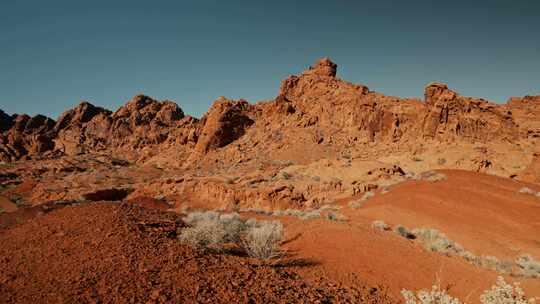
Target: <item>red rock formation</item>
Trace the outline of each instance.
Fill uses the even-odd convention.
[[[42,115],[31,117],[27,115],[15,115],[13,121],[13,126],[0,137],[0,161],[13,161],[28,155],[41,155],[46,152],[52,150],[54,143],[52,142],[53,134],[53,130],[55,122],[51,119]]]
[[[248,116],[252,106],[244,100],[234,101],[221,97],[219,99],[215,101],[208,112],[201,120],[202,130],[195,148],[199,153],[205,153],[212,149],[220,148],[232,142],[240,137],[245,133],[245,129],[255,122]]]
[[[423,123],[423,133],[424,137],[435,138],[435,137],[464,138],[482,141],[496,139],[503,139],[512,140],[519,137],[517,125],[513,121],[512,116],[507,113],[499,106],[482,99],[477,99],[468,97],[464,97],[449,89],[446,84],[438,83],[434,83],[427,86],[425,90],[425,101],[427,108]]]
[[[336,77],[337,67],[330,59],[324,58],[298,76],[291,76],[282,82],[278,97],[272,101],[252,105],[243,100],[235,101],[219,98],[201,120],[186,116],[176,104],[168,101],[160,102],[143,95],[137,95],[114,113],[87,103],[83,103],[61,115],[56,124],[42,116],[32,118],[22,115],[12,118],[0,112],[0,130],[5,130],[0,139],[0,159],[7,161],[19,159],[24,156],[37,156],[52,150],[70,154],[103,150],[124,155],[135,160],[145,161],[164,152],[180,164],[187,159],[226,163],[254,157],[273,158],[283,155],[288,159],[316,160],[325,155],[335,155],[346,149],[361,151],[364,144],[393,145],[401,149],[413,149],[419,142],[432,141],[443,144],[459,141],[474,142],[508,142],[540,136],[540,97],[513,98],[507,105],[497,105],[482,99],[464,97],[449,89],[446,84],[434,83],[425,88],[425,101],[387,96],[371,91],[365,86],[346,82]]]
[[[522,133],[526,134],[527,138],[540,138],[540,95],[536,96],[513,97],[509,99],[505,108],[508,112],[514,118]]]

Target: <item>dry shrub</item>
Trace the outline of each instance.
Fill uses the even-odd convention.
[[[181,242],[204,251],[215,251],[219,252],[223,250],[225,245],[228,244],[243,248],[250,256],[262,259],[269,259],[279,255],[279,243],[283,237],[283,225],[278,221],[258,221],[255,219],[243,220],[238,213],[221,214],[214,211],[208,211],[204,212],[194,212],[190,213],[184,218],[184,222],[190,226],[181,230],[178,237]]]
[[[346,216],[338,212],[328,212],[327,216],[327,220],[328,219],[332,221],[346,221],[349,219]]]
[[[532,304],[536,302],[534,298],[527,299],[522,289],[520,288],[518,282],[513,285],[506,283],[503,277],[499,276],[495,285],[494,285],[489,289],[484,291],[480,298],[480,302],[483,304]]]
[[[518,275],[531,278],[540,278],[540,262],[536,260],[531,256],[527,254],[525,254],[518,257],[515,262],[519,269]]]
[[[534,195],[537,193],[535,191],[527,187],[523,187],[521,188],[520,188],[518,192],[523,194],[527,194]]]
[[[437,171],[426,171],[416,176],[417,181],[418,180],[422,180],[431,182],[435,182],[442,181],[447,179],[447,177],[445,174],[436,172]]]
[[[421,290],[415,293],[415,292],[409,290],[403,289],[401,293],[405,300],[405,304],[461,304],[460,300],[449,295],[446,290],[442,289],[438,283],[437,285],[433,285],[431,290]]]
[[[376,220],[372,222],[371,227],[378,230],[385,231],[390,230],[390,226],[383,221],[379,220]]]
[[[480,298],[480,302],[483,304],[534,304],[536,300],[535,298],[531,298],[527,299],[523,291],[516,282],[514,285],[507,284],[503,278],[504,277],[499,276],[495,285],[494,285],[489,289],[484,291]],[[461,304],[460,300],[449,295],[446,290],[441,289],[440,284],[432,286],[432,290],[421,290],[416,293],[412,291],[404,289],[401,292],[406,304]]]
[[[250,257],[266,260],[276,257],[280,254],[279,244],[283,238],[283,227],[280,221],[263,221],[265,222],[260,222],[248,228],[242,243],[244,248]]]

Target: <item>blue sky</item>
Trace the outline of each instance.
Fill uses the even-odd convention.
[[[300,72],[321,56],[330,56],[338,65],[338,76],[352,82],[365,84],[371,89],[390,95],[409,97],[422,97],[424,85],[432,81],[443,81],[464,95],[482,97],[497,102],[505,102],[509,96],[540,95],[540,1],[401,1],[358,1],[350,0],[300,1],[238,1],[232,0],[132,1],[1,0],[0,6],[0,108],[9,113],[41,113],[55,118],[63,111],[78,104],[82,100],[114,110],[139,92],[158,98],[176,101],[186,113],[200,117],[217,97],[244,98],[252,102],[276,97],[281,79]]]

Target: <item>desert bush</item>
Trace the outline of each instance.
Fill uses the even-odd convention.
[[[513,266],[511,262],[501,261],[497,258],[493,256],[481,256],[479,259],[479,265],[485,268],[494,270],[500,273],[510,273],[512,270],[512,266]]]
[[[445,174],[439,173],[435,171],[427,171],[420,174],[415,177],[418,180],[423,180],[432,182],[436,182],[446,180],[447,178]]]
[[[249,256],[260,259],[268,259],[273,258],[279,255],[279,243],[283,237],[283,227],[280,221],[267,221],[265,222],[259,222],[258,224],[248,228],[242,243],[244,248]]]
[[[258,221],[255,219],[243,220],[238,213],[221,214],[214,211],[208,211],[204,212],[193,212],[184,217],[184,221],[190,227],[182,229],[177,238],[183,243],[201,250],[222,251],[226,244],[231,244],[241,247],[251,256],[256,258],[267,259],[274,257],[279,251],[279,243],[283,237],[283,225],[278,221]]]
[[[341,209],[342,207],[338,205],[326,204],[322,206],[319,209],[323,211],[326,210],[332,210],[336,211]]]
[[[515,262],[519,269],[518,275],[526,277],[535,278],[540,278],[540,262],[536,260],[531,256],[527,254],[518,257]]]
[[[397,234],[408,239],[415,239],[416,237],[409,229],[404,226],[400,225],[397,225],[394,230]]]
[[[306,211],[304,215],[299,218],[303,220],[308,220],[318,218],[322,217],[321,216],[321,211],[318,209],[314,209],[312,210]]]
[[[375,229],[381,230],[383,231],[390,230],[390,226],[383,221],[379,220],[376,220],[372,222],[371,227]]]
[[[523,187],[521,188],[520,188],[518,192],[524,194],[528,194],[535,195],[536,193],[535,191],[527,187]]]
[[[245,230],[245,223],[237,213],[221,214],[214,211],[208,211],[204,212],[193,212],[184,217],[184,222],[190,226],[182,230],[178,237],[182,243],[204,250],[213,250],[220,251],[225,243],[235,243],[239,241],[241,233]]]
[[[512,285],[506,283],[503,277],[499,276],[495,285],[494,285],[489,289],[484,291],[484,292],[480,297],[480,302],[483,304],[532,304],[536,302],[534,298],[527,299],[523,291],[519,286],[517,282]]]
[[[346,221],[349,219],[346,216],[338,212],[331,212],[333,211],[329,212],[328,211],[327,218],[328,219],[332,221]]]
[[[360,200],[362,201],[366,201],[371,198],[375,196],[375,193],[371,191],[369,191],[364,193]]]
[[[401,293],[405,300],[405,304],[461,304],[460,300],[449,295],[445,289],[441,289],[440,285],[433,285],[431,290],[421,290],[415,293],[415,292],[409,290],[403,289]]]
[[[194,227],[184,228],[178,237],[181,243],[203,250],[214,250],[219,251],[221,250],[226,239],[226,233],[222,225],[218,221],[212,220],[199,221]]]
[[[362,201],[352,201],[348,203],[348,206],[353,209],[357,209],[363,206],[364,202]]]
[[[520,288],[518,283],[511,285],[505,282],[503,277],[499,276],[497,279],[496,284],[489,289],[484,291],[480,298],[480,302],[483,304],[532,304],[536,303],[536,298],[531,298],[527,299],[522,289]],[[401,292],[406,304],[461,304],[461,301],[457,298],[453,297],[447,293],[447,290],[441,289],[440,284],[433,285],[431,290],[421,290],[416,293],[412,291],[404,289]]]
[[[420,239],[426,249],[436,252],[439,252],[447,254],[452,253],[457,253],[461,247],[456,245],[453,241],[447,238],[445,234],[442,233],[435,229],[427,228],[418,228],[412,230],[412,233]]]

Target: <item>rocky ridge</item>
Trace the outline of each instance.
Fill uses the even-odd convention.
[[[408,152],[412,155],[457,144],[474,145],[476,149],[498,152],[494,144],[531,147],[540,134],[540,95],[511,98],[507,104],[499,105],[483,99],[462,96],[442,83],[431,83],[425,89],[424,100],[394,97],[371,91],[364,85],[353,84],[337,78],[337,65],[327,58],[323,58],[301,74],[289,77],[283,81],[277,97],[273,100],[251,104],[244,100],[235,101],[220,97],[201,119],[187,116],[177,104],[169,101],[158,101],[143,95],[138,95],[114,112],[84,102],[63,114],[55,121],[44,116],[8,115],[0,111],[0,160],[4,162],[101,152],[121,156],[137,163],[153,163],[171,167],[196,168],[221,168],[240,162],[288,161],[303,164],[338,155],[374,160],[385,154]],[[527,158],[531,159],[534,152],[526,150]],[[478,164],[486,159],[477,159]]]

